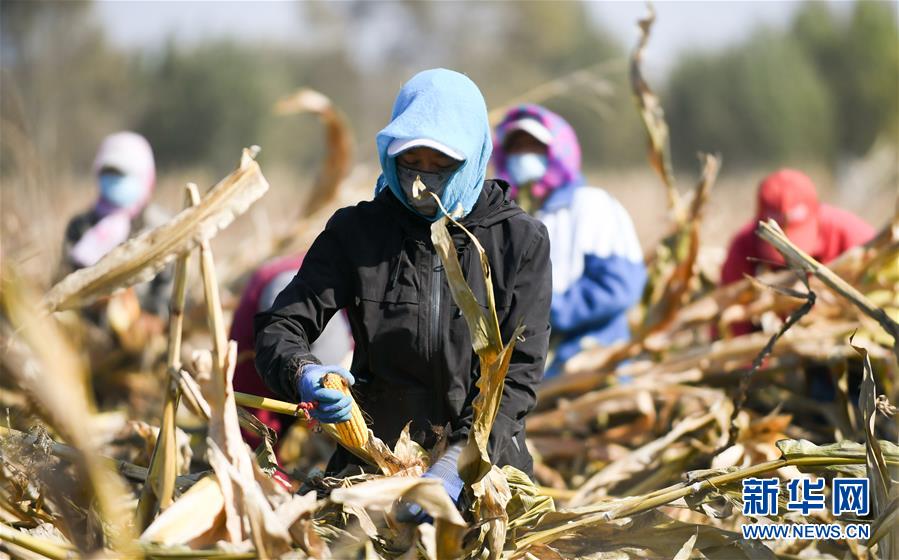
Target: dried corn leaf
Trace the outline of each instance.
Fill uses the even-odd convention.
[[[866,456],[866,445],[855,442],[843,440],[837,443],[825,445],[818,445],[806,440],[785,439],[775,443],[785,459],[794,459],[802,457],[822,457],[856,459],[862,465]],[[899,446],[889,441],[879,440],[880,452],[888,465],[899,465]]]
[[[682,547],[674,557],[673,560],[688,560],[691,558],[698,536],[698,532],[686,541]]]
[[[96,436],[89,428],[96,412],[84,365],[55,321],[47,315],[35,313],[38,300],[19,279],[7,270],[3,270],[0,276],[0,307],[15,331],[14,338],[24,343],[28,353],[21,364],[11,364],[3,369],[12,374],[18,384],[39,407],[41,414],[48,422],[69,444],[80,452],[90,492],[95,496],[101,518],[110,528],[108,533],[114,547],[123,555],[133,548],[131,527],[126,522],[128,515],[123,509],[128,493],[123,481],[118,474],[109,468],[109,462],[101,457]],[[4,361],[14,357],[8,351],[4,356]]]
[[[342,505],[376,511],[386,512],[399,500],[416,503],[435,520],[437,558],[457,558],[461,550],[462,536],[466,529],[466,524],[440,482],[434,479],[406,477],[387,477],[364,482],[345,488],[339,488],[332,491],[330,497],[331,501]]]
[[[885,506],[871,525],[871,533],[866,545],[870,547],[876,543],[880,543],[884,539],[892,539],[899,526],[899,497],[893,497]]]
[[[470,487],[474,496],[474,510],[483,524],[479,542],[486,545],[489,558],[498,558],[503,551],[508,519],[504,509],[512,496],[503,472],[491,464],[487,449],[490,434],[500,407],[505,379],[516,340],[524,330],[524,325],[517,326],[508,345],[503,345],[497,314],[490,267],[485,251],[476,237],[448,214],[444,210],[444,217],[436,221],[431,228],[432,242],[443,265],[454,301],[460,309],[469,329],[473,348],[479,357],[480,375],[476,383],[479,392],[472,402],[473,416],[467,443],[463,449],[458,462],[459,475]],[[453,241],[446,226],[450,221],[467,235],[478,254],[484,279],[486,296],[486,310],[480,306],[464,276]]]
[[[445,269],[449,285],[454,301],[458,305],[471,333],[472,344],[475,351],[479,356],[483,355],[492,362],[497,360],[503,346],[498,319],[496,314],[491,272],[485,251],[476,237],[456,221],[445,215],[431,226],[431,239]],[[454,243],[447,227],[450,222],[464,231],[468,236],[477,252],[484,277],[487,297],[486,310],[480,305],[466,280],[460,264]]]
[[[424,560],[438,560],[436,540],[436,531],[433,525],[425,523],[416,526],[415,539],[417,546],[413,545],[399,560],[419,560],[419,558],[424,558]]]
[[[488,473],[472,485],[472,490],[475,497],[475,512],[478,519],[485,521],[481,528],[481,540],[484,544],[488,553],[488,558],[496,559],[501,556],[506,540],[508,524],[507,506],[512,498],[512,494],[504,472],[494,464]]]
[[[506,506],[506,511],[509,521],[508,526],[511,531],[521,528],[523,529],[534,525],[542,515],[556,510],[552,498],[543,494],[525,474],[514,467],[507,465],[501,468],[510,487],[511,497]]]
[[[262,489],[253,476],[248,477],[236,467],[229,462],[222,451],[214,441],[209,440],[209,461],[216,473],[224,471],[239,491],[239,504],[253,532],[252,536],[256,547],[256,553],[265,558],[278,557],[291,550],[291,538],[288,533],[288,520],[277,516]]]
[[[209,433],[209,438],[219,446],[231,451],[235,446],[229,439],[229,427],[239,425],[237,418],[236,405],[232,417],[226,411],[227,393],[221,396],[217,394],[214,375],[210,370],[213,364],[213,359],[208,351],[196,351],[193,357],[194,366],[204,397],[210,406]],[[233,484],[227,472],[219,472],[211,462],[224,498],[225,523],[223,539],[231,543],[239,543],[244,540],[242,520],[235,490]],[[240,457],[239,449],[235,454]]]
[[[896,498],[891,477],[891,472],[887,465],[883,451],[875,435],[875,427],[877,415],[877,390],[870,359],[865,349],[856,346],[857,351],[863,360],[863,378],[860,389],[859,404],[864,421],[866,466],[867,476],[871,486],[871,509],[875,517],[889,517],[891,513],[891,501]],[[878,531],[875,535],[881,540],[869,540],[869,547],[877,542],[879,555],[883,558],[892,558],[899,554],[899,525],[895,524],[887,530]]]
[[[695,265],[699,252],[699,234],[702,212],[710,190],[716,180],[719,169],[718,158],[704,153],[701,157],[703,163],[701,177],[694,190],[693,200],[689,210],[675,225],[676,229],[673,233],[661,241],[655,256],[650,264],[649,277],[649,287],[646,292],[648,298],[644,303],[646,311],[634,338],[641,340],[671,323],[689,296],[692,281],[697,272]]]
[[[638,43],[631,56],[630,71],[631,86],[640,116],[648,135],[650,164],[662,180],[666,188],[669,209],[681,222],[683,210],[679,194],[675,187],[670,155],[669,132],[660,100],[652,91],[642,74],[641,66],[644,51],[648,43],[652,26],[655,20],[655,11],[651,4],[648,6],[649,14],[638,22],[641,34]]]
[[[180,391],[178,380],[180,374],[184,308],[186,299],[187,279],[187,270],[190,252],[182,252],[176,259],[173,284],[170,302],[167,357],[167,380],[165,388],[165,397],[158,435],[150,458],[148,480],[141,492],[137,512],[136,525],[141,529],[145,528],[160,509],[164,509],[172,504],[177,465],[176,445],[177,441],[176,415],[180,399]],[[188,187],[185,196],[185,207],[191,207],[195,201],[194,190]],[[186,458],[185,467],[189,468],[190,457]]]
[[[483,248],[477,238],[455,220],[446,215],[431,226],[432,242],[444,267],[454,301],[461,311],[470,331],[473,348],[480,358],[480,376],[476,384],[479,391],[473,402],[473,419],[468,441],[459,458],[459,473],[468,484],[475,483],[488,473],[492,466],[487,451],[489,436],[499,408],[506,374],[517,337],[523,332],[524,326],[517,327],[508,345],[503,345],[496,310],[490,266]],[[465,278],[461,268],[455,246],[447,228],[450,221],[467,234],[478,254],[486,289],[486,310],[479,304]]]
[[[693,432],[706,428],[714,423],[716,417],[714,413],[685,418],[679,422],[664,436],[645,445],[635,450],[627,456],[610,464],[595,474],[583,485],[569,502],[571,506],[585,505],[592,502],[596,497],[598,492],[604,491],[614,484],[627,479],[634,474],[644,472],[647,468],[658,467],[661,455],[676,441]]]
[[[388,511],[398,499],[419,504],[425,511],[435,519],[442,519],[461,527],[466,524],[438,480],[427,478],[401,477],[384,477],[363,482],[344,488],[334,489],[330,495],[331,501],[344,505],[353,505],[377,511]]]
[[[269,186],[258,165],[253,159],[255,152],[245,148],[239,167],[211,189],[198,206],[185,209],[164,225],[143,233],[115,248],[93,266],[75,271],[56,284],[45,296],[44,304],[49,311],[71,309],[88,304],[119,289],[150,280],[179,254],[195,248],[202,239],[209,239],[228,225],[266,192]]]
[[[673,557],[682,550],[686,540],[696,537],[694,548],[710,559],[775,559],[774,554],[759,541],[743,540],[740,534],[707,525],[699,525],[677,521],[657,511],[653,510],[633,517],[610,521],[601,513],[591,513],[563,512],[547,514],[533,532],[515,542],[518,551],[535,544],[550,544],[566,558],[583,557],[600,552],[614,550],[626,547],[651,552],[650,556]]]
[[[213,529],[224,527],[224,498],[221,487],[213,474],[200,480],[154,520],[141,536],[143,542],[171,545],[180,544],[205,544],[219,539],[203,538],[201,543],[197,542],[202,536],[218,532]]]
[[[410,428],[411,422],[408,422],[401,432],[397,442],[394,447],[393,454],[401,464],[406,465],[404,474],[411,476],[417,476],[423,473],[429,464],[430,456],[428,452],[410,437]]]
[[[380,539],[378,528],[365,508],[357,504],[351,503],[342,504],[343,511],[348,514],[352,515],[356,518],[363,533],[370,539]]]
[[[342,181],[348,174],[352,163],[353,141],[352,133],[345,116],[323,93],[307,88],[302,88],[291,95],[281,99],[275,105],[275,114],[286,115],[310,112],[318,115],[325,128],[326,139],[326,148],[325,157],[318,175],[310,198],[303,207],[303,217],[311,216],[324,207],[334,199]]]
[[[251,538],[258,554],[264,557],[279,556],[290,549],[287,527],[274,515],[273,510],[256,478],[254,462],[255,458],[250,449],[242,440],[232,384],[237,355],[237,344],[231,341],[228,346],[228,352],[225,364],[224,395],[217,393],[222,387],[212,379],[204,387],[211,409],[208,447],[209,453],[207,459],[215,472],[225,498],[227,537],[234,543],[242,542],[246,538]]]

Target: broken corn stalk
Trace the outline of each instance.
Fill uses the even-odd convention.
[[[351,418],[348,421],[334,424],[334,426],[341,444],[350,449],[363,449],[368,441],[368,429],[364,420],[361,410],[353,398]],[[324,376],[321,382],[323,387],[340,391],[352,398],[347,381],[341,375],[330,373]]]

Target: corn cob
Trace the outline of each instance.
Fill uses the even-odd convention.
[[[333,424],[339,441],[344,447],[346,447],[351,450],[356,449],[363,449],[368,441],[369,432],[358,404],[353,399],[352,406],[351,419],[344,422]],[[321,383],[323,387],[340,391],[348,395],[352,398],[347,381],[342,376],[332,373],[328,373],[322,379]]]

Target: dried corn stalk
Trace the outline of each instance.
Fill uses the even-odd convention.
[[[168,507],[172,503],[176,470],[175,416],[180,400],[180,388],[178,383],[181,367],[181,349],[184,309],[187,285],[187,266],[190,253],[186,251],[177,257],[170,306],[168,339],[166,392],[159,432],[150,460],[148,480],[141,492],[138,506],[136,524],[141,529],[145,529],[160,510]],[[197,190],[188,188],[185,194],[185,207],[192,207],[199,203]]]
[[[460,456],[459,467],[463,480],[470,484],[477,482],[490,471],[492,465],[487,452],[488,439],[498,411],[506,374],[517,337],[523,332],[524,326],[518,326],[507,346],[503,344],[496,310],[490,266],[483,248],[475,236],[444,211],[444,216],[431,226],[431,236],[433,244],[443,264],[454,301],[460,309],[471,333],[472,345],[480,360],[480,376],[477,382],[479,393],[472,403],[474,414],[473,421],[467,444]],[[477,251],[482,269],[487,295],[486,310],[481,307],[464,277],[454,244],[446,226],[451,222],[464,231]]]
[[[660,100],[653,92],[643,77],[641,67],[643,54],[648,43],[652,26],[655,21],[655,11],[652,5],[648,4],[648,16],[638,21],[641,33],[637,46],[632,54],[630,66],[630,74],[631,86],[640,116],[648,136],[648,154],[651,166],[660,177],[666,188],[669,210],[675,217],[678,223],[684,220],[684,206],[676,188],[672,169],[669,139],[669,131]]]
[[[184,209],[166,224],[145,232],[115,248],[94,265],[71,273],[52,288],[44,297],[44,305],[50,311],[58,311],[86,305],[121,288],[150,280],[178,255],[196,248],[201,239],[211,239],[217,232],[226,227],[267,191],[269,186],[254,158],[258,148],[244,150],[239,167],[211,189],[198,206]]]
[[[633,338],[635,342],[605,360],[619,360],[628,356],[638,342],[672,321],[677,310],[685,303],[696,272],[694,267],[699,250],[699,229],[703,208],[707,200],[709,191],[716,179],[719,167],[719,158],[706,154],[701,155],[702,167],[701,178],[693,192],[692,200],[688,207],[676,187],[671,164],[669,131],[660,102],[643,77],[641,67],[643,54],[648,43],[652,26],[655,20],[655,11],[650,3],[648,16],[638,22],[642,33],[632,54],[630,72],[631,84],[635,100],[649,140],[649,162],[665,186],[668,199],[669,213],[674,223],[674,231],[663,239],[649,258],[648,282],[643,299],[644,314]]]
[[[245,547],[250,540],[256,554],[261,557],[279,556],[289,551],[291,541],[285,521],[274,514],[274,485],[262,486],[257,477],[266,477],[255,463],[255,457],[242,440],[232,383],[237,358],[236,343],[227,342],[218,284],[212,252],[207,238],[201,235],[198,241],[209,328],[212,334],[212,352],[196,352],[194,363],[210,411],[207,460],[213,468],[218,489],[222,497],[220,507],[197,513],[206,517],[210,526],[205,537],[214,541],[224,540],[236,546]],[[177,526],[177,521],[184,513],[185,506],[179,506],[179,499],[148,528],[149,537],[167,527]],[[194,185],[188,185],[194,202],[199,197]]]
[[[408,439],[408,427],[402,433],[393,451],[369,429],[365,427],[366,435],[356,434],[353,438],[345,439],[334,423],[321,423],[321,429],[349,451],[370,465],[378,467],[384,475],[406,474],[411,475],[420,474],[427,465],[428,454],[416,443]],[[235,392],[235,401],[241,406],[267,410],[281,414],[296,415],[297,405],[277,400],[244,393]],[[362,445],[354,445],[353,441],[363,441]]]
[[[675,222],[675,231],[661,241],[650,263],[648,287],[644,297],[645,312],[641,323],[634,334],[634,339],[639,341],[673,321],[678,310],[683,306],[690,294],[692,282],[696,274],[695,265],[699,250],[699,233],[703,208],[708,196],[709,191],[716,180],[719,168],[719,160],[715,157],[704,153],[701,157],[703,164],[701,177],[694,191],[693,199],[689,209],[684,218]]]
[[[508,520],[505,507],[511,498],[508,482],[502,472],[491,463],[487,449],[490,434],[500,407],[504,384],[515,342],[524,329],[523,324],[517,327],[507,345],[503,344],[496,310],[490,266],[483,248],[476,237],[450,216],[441,205],[444,215],[431,226],[432,242],[443,265],[454,301],[460,309],[470,332],[473,348],[479,357],[480,375],[476,384],[479,391],[472,403],[473,417],[467,443],[459,457],[458,466],[459,474],[471,489],[475,498],[474,509],[478,519],[483,522],[480,541],[485,543],[490,558],[499,558],[504,546]],[[454,244],[447,228],[449,221],[464,231],[477,251],[483,274],[487,301],[485,310],[480,306],[464,276]],[[429,192],[439,204],[440,199]]]
[[[818,262],[790,241],[775,221],[770,219],[766,222],[760,222],[757,232],[760,237],[774,246],[784,257],[791,267],[813,274],[823,282],[827,287],[847,300],[859,309],[864,314],[878,322],[881,326],[893,339],[893,349],[895,356],[899,361],[899,324],[895,321],[882,309],[873,304],[868,298],[826,266]]]
[[[871,509],[875,519],[875,530],[868,542],[868,546],[878,543],[879,556],[883,558],[894,558],[899,552],[899,526],[896,522],[896,510],[898,502],[896,488],[891,475],[897,472],[896,466],[889,468],[882,448],[875,436],[875,425],[877,414],[877,394],[871,362],[865,348],[856,348],[863,361],[863,379],[860,390],[859,403],[864,421],[866,468],[866,476],[871,482]],[[883,523],[890,519],[893,523]]]
[[[271,235],[246,240],[239,251],[227,261],[224,267],[224,281],[229,286],[245,281],[245,273],[249,270],[255,270],[259,264],[272,257],[297,252],[307,247],[336,207],[339,202],[340,188],[352,169],[352,161],[354,140],[352,130],[344,114],[323,93],[307,88],[303,88],[277,101],[273,109],[274,113],[281,116],[308,113],[316,114],[324,126],[325,132],[324,144],[325,154],[310,195],[304,202],[298,215],[287,220],[286,227],[280,228]],[[266,225],[272,220],[264,219]]]
[[[372,510],[386,512],[399,500],[417,503],[435,520],[437,558],[458,558],[461,551],[462,537],[467,525],[439,481],[433,479],[406,477],[388,477],[361,483],[350,487],[332,490],[330,498],[333,502],[341,504],[353,511]]]
[[[82,463],[89,493],[95,497],[100,519],[107,525],[106,542],[122,554],[133,552],[132,531],[127,521],[128,513],[122,509],[128,492],[121,478],[100,455],[96,435],[90,429],[90,422],[95,417],[96,411],[83,363],[54,320],[46,315],[36,313],[38,299],[27,290],[21,280],[4,270],[0,298],[3,313],[15,330],[14,340],[24,343],[25,352],[20,363],[11,363],[5,369],[11,372],[20,386],[37,405],[42,416],[71,446],[80,452],[79,459]],[[7,351],[4,356],[4,361],[16,358],[15,353]]]
[[[336,195],[341,183],[348,174],[351,166],[353,147],[353,136],[345,116],[326,95],[312,89],[302,88],[291,95],[281,99],[275,105],[274,112],[278,115],[289,115],[309,112],[318,115],[325,128],[325,142],[326,150],[325,157],[318,175],[310,198],[305,204],[302,211],[302,218],[309,217],[327,205]]]

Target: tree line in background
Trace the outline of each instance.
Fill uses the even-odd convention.
[[[305,32],[294,44],[258,44],[217,39],[186,47],[172,42],[153,52],[122,51],[110,44],[89,2],[25,1],[2,2],[2,77],[0,81],[1,171],[6,174],[37,165],[48,178],[86,171],[99,139],[109,132],[130,127],[149,137],[162,170],[186,166],[214,166],[218,173],[231,166],[240,147],[254,142],[264,147],[263,156],[306,169],[318,159],[321,148],[316,123],[274,116],[271,109],[276,99],[304,85],[325,92],[347,114],[359,138],[361,158],[374,153],[374,135],[386,122],[395,91],[415,70],[443,65],[467,73],[481,86],[491,108],[505,103],[536,87],[589,66],[590,70],[539,90],[556,94],[544,103],[570,119],[579,133],[589,165],[626,166],[644,162],[643,136],[628,87],[626,58],[631,45],[619,44],[589,17],[585,4],[572,2],[466,3],[464,11],[453,3],[387,2],[300,3],[295,14]],[[879,137],[899,133],[899,57],[895,8],[891,3],[858,1],[844,18],[825,2],[803,3],[786,30],[760,29],[743,43],[720,51],[689,54],[676,63],[665,84],[652,84],[661,94],[671,126],[673,155],[679,168],[694,169],[696,150],[720,151],[729,165],[774,165],[789,162],[819,162],[832,167],[840,158],[863,155]]]
[[[899,114],[899,56],[896,13],[888,2],[857,1],[846,22],[836,16],[827,2],[809,1],[802,5],[787,31],[760,30],[744,43],[715,54],[701,54],[685,58],[671,74],[667,90],[667,107],[676,141],[672,144],[676,156],[682,159],[695,147],[721,150],[727,159],[778,164],[793,160],[833,161],[840,157],[864,155],[881,134],[896,137]]]

